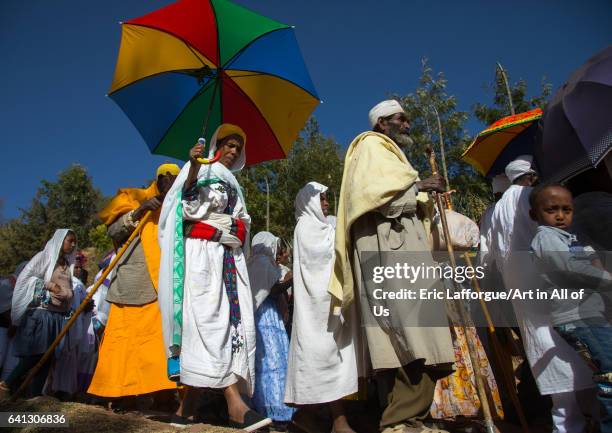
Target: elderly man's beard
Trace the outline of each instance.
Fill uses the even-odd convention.
[[[413,139],[410,136],[407,130],[403,129],[399,126],[394,124],[390,124],[390,129],[387,135],[397,144],[401,147],[411,147],[414,143]]]

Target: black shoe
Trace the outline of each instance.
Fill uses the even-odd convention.
[[[194,424],[194,421],[186,417],[180,416],[174,413],[171,417],[170,423],[173,427],[184,428],[188,427],[190,425]]]
[[[272,428],[271,429],[276,432],[288,432],[289,424],[289,422],[274,421],[272,424]]]
[[[252,432],[269,425],[273,422],[270,418],[266,418],[262,416],[253,410],[248,410],[244,416],[244,422],[242,423],[235,422],[230,420],[228,425],[233,428],[240,429],[247,432]]]

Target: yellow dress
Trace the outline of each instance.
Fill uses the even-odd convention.
[[[141,306],[111,305],[108,322],[100,348],[98,362],[88,393],[104,397],[118,397],[145,394],[157,391],[176,388],[176,384],[168,379],[165,353],[163,343],[161,316],[157,301]]]
[[[161,314],[157,300],[144,305],[132,305],[112,304],[107,324],[99,351],[98,361],[88,393],[103,397],[118,397],[145,394],[157,391],[177,388],[176,384],[168,379],[166,359],[162,331]],[[109,225],[121,215],[140,206],[142,202],[160,194],[154,181],[147,189],[122,189],[106,208],[100,213],[100,217],[105,224]],[[157,240],[157,223],[159,215],[159,210],[143,228],[140,236],[149,273],[154,286],[157,291],[160,252]]]

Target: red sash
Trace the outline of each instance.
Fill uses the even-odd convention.
[[[217,242],[221,239],[222,231],[219,229],[202,222],[197,222],[190,226],[189,233],[185,236],[192,238],[208,240]],[[244,244],[246,236],[246,228],[243,222],[238,219],[232,219],[232,225],[229,233],[235,236]]]

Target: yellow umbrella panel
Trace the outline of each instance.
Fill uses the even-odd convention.
[[[462,155],[462,159],[478,170],[482,175],[490,178],[503,172],[506,165],[519,155],[526,154],[533,154],[537,129],[537,122],[542,116],[542,110],[538,108],[527,112],[505,117],[497,121],[481,132]]]

